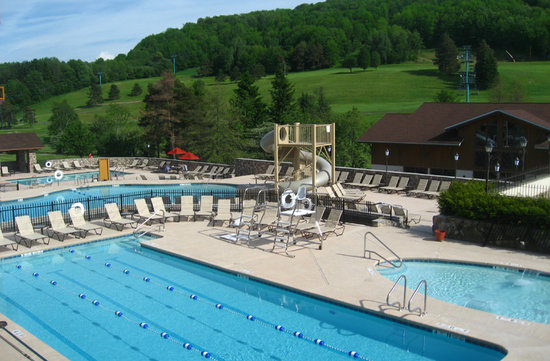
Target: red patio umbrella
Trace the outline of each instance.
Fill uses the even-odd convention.
[[[168,152],[167,153],[167,154],[172,155],[181,155],[186,153],[187,152],[183,150],[178,147],[175,147],[175,148]]]
[[[178,157],[179,159],[188,160],[199,160],[200,158],[194,154],[190,152],[186,152],[186,153],[179,157]]]

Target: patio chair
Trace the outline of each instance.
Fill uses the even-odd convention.
[[[128,165],[128,168],[134,168],[138,166],[139,162],[139,160],[138,159],[134,159],[132,163]]]
[[[358,202],[362,200],[366,195],[365,193],[359,190],[349,189],[347,189],[347,190],[342,187],[341,183],[337,183],[332,186],[332,190],[333,190],[337,197],[344,199],[345,201],[352,202]]]
[[[421,215],[413,214],[409,213],[407,209],[401,206],[398,206],[392,205],[392,208],[393,214],[399,224],[409,229],[411,221],[412,222],[416,224],[418,224],[419,223],[421,219]]]
[[[361,181],[364,175],[364,173],[360,172],[356,172],[352,181],[350,182],[345,182],[344,184],[347,186],[354,187],[358,187],[361,185]]]
[[[427,191],[421,192],[417,192],[422,196],[426,196],[430,198],[433,196],[437,196],[439,193],[438,194],[438,189],[440,185],[441,181],[437,180],[432,180],[430,183],[430,184]]]
[[[339,178],[341,171],[337,170],[336,170],[333,177],[333,181],[336,182],[337,182],[337,181]]]
[[[218,168],[221,168],[217,166],[213,166],[208,172],[201,173],[202,177],[210,178],[214,178],[218,171]]]
[[[120,213],[120,212],[116,203],[108,203],[104,205],[107,213],[107,217],[103,220],[106,227],[110,228],[114,225],[118,231],[122,231],[125,226],[128,225],[131,227],[136,228],[137,226],[137,221],[132,219],[123,218]]]
[[[213,214],[213,196],[209,195],[203,195],[201,196],[200,205],[200,209],[194,213],[194,220],[196,221],[197,217],[204,217],[210,220],[212,218]]]
[[[74,168],[77,169],[84,169],[84,166],[81,165],[79,161],[73,161]]]
[[[18,232],[15,233],[15,241],[19,244],[24,241],[26,247],[30,248],[33,241],[41,240],[45,244],[49,244],[50,238],[46,233],[46,235],[39,233],[35,232],[30,218],[28,215],[15,217],[15,221],[17,226]]]
[[[185,196],[181,196],[180,199],[181,208],[178,214],[178,221],[181,220],[181,217],[186,217],[186,220],[189,220],[190,217],[194,217],[195,214],[194,209],[194,197],[191,195],[187,195]]]
[[[420,178],[416,188],[407,192],[407,195],[412,196],[416,196],[425,192],[428,184],[428,179],[424,178]]]
[[[375,174],[373,177],[371,182],[369,183],[365,183],[367,182],[363,181],[363,185],[360,187],[365,187],[370,189],[374,188],[379,187],[382,179],[382,175],[380,174]]]
[[[9,176],[10,174],[9,170],[7,166],[2,166],[1,168],[1,172],[2,176]]]
[[[14,241],[4,237],[4,236],[1,229],[0,230],[0,246],[4,246],[6,247],[10,245],[11,245],[12,249],[16,251],[18,248],[18,243]]]
[[[157,221],[163,223],[166,221],[161,211],[151,213],[145,199],[141,198],[142,199],[134,199],[134,203],[136,206],[137,214],[139,218],[138,222],[141,223],[143,222],[147,224],[151,224],[152,222]]]
[[[174,212],[170,212],[166,210],[164,202],[162,198],[160,197],[155,197],[150,199],[153,207],[154,213],[157,214],[161,215],[166,219],[171,218],[175,221],[176,217],[177,217],[179,221],[179,214]]]
[[[397,176],[391,176],[390,180],[387,186],[384,186],[377,189],[380,191],[389,191],[392,189],[396,188],[399,180],[399,177]]]
[[[255,180],[257,183],[257,180],[265,180],[270,179],[274,177],[274,167],[276,167],[272,164],[270,164],[265,172],[266,173],[262,173],[254,175]]]
[[[215,215],[213,216],[212,221],[212,226],[213,224],[214,226],[217,221],[221,221],[223,226],[226,222],[230,223],[232,219],[231,208],[231,199],[219,199],[218,202],[217,211]]]
[[[85,221],[83,211],[76,208],[69,208],[69,215],[71,219],[72,226],[76,229],[82,231],[83,237],[86,237],[87,233],[93,231],[98,235],[102,235],[103,227],[90,223]]]
[[[67,161],[63,161],[65,162],[62,162],[62,165],[63,169],[68,170],[74,169],[73,168]]]
[[[235,219],[233,223],[229,224],[233,227],[236,227],[236,232],[234,242],[237,243],[242,240],[246,240],[248,245],[250,245],[251,233],[254,229],[258,227],[259,216],[256,207],[256,201],[254,200],[248,199],[243,201],[242,206],[242,210],[240,216]]]
[[[80,238],[83,232],[73,227],[67,227],[64,221],[61,211],[52,211],[48,212],[48,216],[50,224],[49,230],[47,230],[51,232],[51,237],[56,236],[59,241],[64,241],[65,238],[73,234],[76,238]]]
[[[194,170],[190,171],[188,171],[185,175],[186,178],[191,179],[198,178],[203,168],[207,167],[205,165],[204,167],[199,165]]]
[[[137,168],[144,168],[148,165],[149,161],[149,159],[143,159],[141,163],[141,164],[134,166]]]
[[[315,227],[317,223],[321,224],[322,217],[326,209],[326,207],[322,206],[317,206],[315,210],[315,213],[308,218],[307,222],[299,223],[296,227],[296,232],[301,232],[303,235],[303,232]]]
[[[342,171],[339,176],[337,180],[338,183],[342,183],[346,182],[347,178],[348,178],[349,172],[347,171]]]
[[[294,175],[293,176],[294,171],[294,167],[293,166],[289,166],[286,171],[285,174],[279,177],[279,181],[283,181],[293,179]]]
[[[340,219],[344,210],[339,209],[331,208],[329,214],[325,223],[321,225],[320,223],[316,223],[315,227],[305,230],[302,233],[307,237],[317,237],[319,240],[319,249],[322,249],[323,241],[327,238],[329,234],[334,234],[338,236],[342,235],[344,233],[345,227],[344,225],[340,224]]]
[[[36,163],[34,165],[33,163],[33,168],[35,173],[42,173],[45,171],[41,168],[40,164]]]
[[[405,191],[408,185],[409,179],[409,177],[401,177],[399,180],[398,184],[394,187],[383,187],[379,189],[382,189],[389,193],[397,193],[403,191]]]

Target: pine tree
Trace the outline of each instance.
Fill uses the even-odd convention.
[[[260,95],[258,86],[254,85],[254,80],[251,75],[247,72],[241,78],[237,85],[237,87],[234,91],[234,95],[230,102],[233,109],[245,128],[255,127],[262,123],[265,119],[266,111],[266,105],[264,104]]]
[[[296,107],[293,100],[294,92],[293,84],[289,82],[282,68],[280,68],[277,72],[273,81],[272,82],[272,88],[270,91],[272,99],[272,104],[269,110],[273,122],[281,124],[288,124],[292,123]]]
[[[486,42],[482,40],[476,54],[476,63],[475,67],[476,71],[476,83],[479,89],[483,90],[491,88],[496,82],[498,78],[498,74],[497,63],[492,50]]]
[[[137,96],[141,94],[142,93],[142,89],[140,85],[138,83],[134,83],[132,90],[129,94],[129,96]]]
[[[450,75],[455,74],[460,68],[460,64],[458,60],[458,50],[454,42],[447,33],[444,33],[441,38],[438,46],[435,52],[436,59],[434,60],[434,64],[438,66],[439,71],[445,74]]]
[[[97,84],[93,83],[90,87],[88,97],[87,107],[93,107],[103,102],[101,87]]]
[[[116,100],[120,98],[120,91],[117,85],[116,84],[112,84],[110,88],[109,95],[109,100]]]

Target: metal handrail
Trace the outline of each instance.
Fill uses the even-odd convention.
[[[137,226],[135,230],[134,229],[133,234],[135,238],[139,238],[150,232],[155,228],[158,226],[159,230],[163,230],[165,226],[165,222],[164,211],[160,210],[152,213],[147,219]],[[163,218],[161,223],[157,225],[152,224],[149,228],[142,232],[142,233],[138,234],[138,230],[142,229],[147,223],[150,220],[156,215],[162,213]]]
[[[369,231],[365,233],[364,238],[364,249],[363,258],[368,251],[369,253],[369,259],[371,258],[371,254],[373,253],[377,255],[384,260],[396,268],[400,268],[402,266],[403,262],[402,258],[399,256],[373,233]],[[367,237],[369,234],[371,235],[390,252],[398,259],[399,263],[398,265],[396,264],[392,261],[383,256],[377,252],[372,250],[368,250],[366,246],[367,244]],[[379,259],[377,265],[381,264],[380,263],[380,260]]]
[[[407,307],[409,312],[419,312],[419,316],[422,316],[426,314],[427,296],[427,281],[425,280],[421,280],[417,286],[415,290],[409,299]],[[418,292],[418,291],[422,284],[424,284],[424,306],[423,311],[421,307],[414,308],[416,309],[411,310],[411,304],[415,297]]]
[[[392,287],[388,293],[386,299],[386,304],[389,306],[393,306],[397,305],[395,303],[391,304],[390,304],[389,300],[392,293],[393,293],[402,278],[404,280],[403,293],[403,301],[402,306],[398,301],[397,304],[399,310],[404,309],[405,305],[406,296],[407,284],[407,279],[406,277],[403,273],[397,280]]]

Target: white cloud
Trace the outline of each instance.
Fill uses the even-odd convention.
[[[110,60],[115,58],[115,56],[107,51],[101,51],[97,59],[102,58],[105,60]]]

